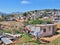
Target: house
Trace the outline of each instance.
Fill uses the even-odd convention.
[[[9,17],[5,19],[7,20],[5,21],[16,21],[15,17]]]
[[[36,35],[39,34],[37,35],[41,37],[48,36],[54,35],[57,29],[56,25],[57,26],[56,24],[40,24],[38,25],[30,25],[26,26],[26,31],[31,31],[30,32],[30,34],[34,36],[38,36]],[[29,29],[30,30],[28,30],[28,29]]]
[[[52,15],[55,20],[60,20],[60,11],[55,11],[51,13],[53,14]]]

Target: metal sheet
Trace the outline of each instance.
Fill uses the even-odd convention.
[[[40,32],[40,27],[36,27],[35,31],[38,32]]]
[[[9,44],[14,43],[12,41],[7,38],[1,38],[2,42],[6,44]]]

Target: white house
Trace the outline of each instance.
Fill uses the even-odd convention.
[[[31,28],[30,29],[26,31],[30,31],[30,34],[34,36],[37,36],[37,34],[38,32],[38,36],[41,36],[41,37],[45,36],[49,36],[54,35],[57,29],[56,25],[57,26],[56,24],[41,24],[37,25],[28,25],[27,28]]]

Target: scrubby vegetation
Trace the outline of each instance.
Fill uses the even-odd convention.
[[[37,20],[32,20],[31,19],[30,24],[52,24],[52,21],[50,20],[44,19],[46,20],[41,20],[35,19]]]

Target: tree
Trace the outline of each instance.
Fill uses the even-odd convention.
[[[57,9],[53,9],[53,11],[59,11]]]
[[[52,24],[54,22],[50,19],[44,19],[43,21],[47,23],[48,24]]]
[[[24,14],[23,12],[23,16],[27,16],[27,15],[26,11]]]
[[[30,12],[26,12],[29,14],[30,14]]]
[[[50,12],[52,10],[48,9],[45,9],[46,12]]]
[[[4,17],[3,13],[1,17],[3,18],[0,18],[0,21],[4,21],[5,19],[5,15]]]
[[[36,13],[38,10],[35,10]]]
[[[39,18],[43,18],[43,16],[39,16]]]
[[[52,24],[52,21],[49,20],[45,22],[47,22],[47,24]]]
[[[47,16],[47,12],[45,11],[43,15],[46,16]]]

